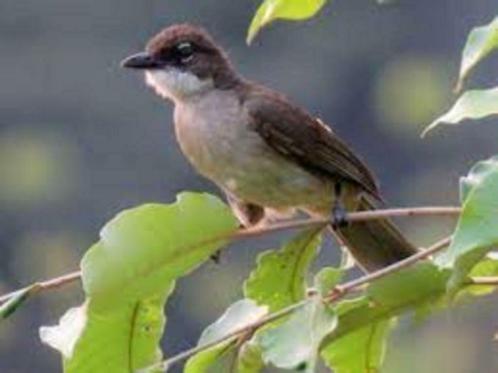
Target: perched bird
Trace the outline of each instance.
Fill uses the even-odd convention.
[[[286,216],[297,211],[320,217],[329,217],[332,211],[340,221],[342,211],[373,210],[380,199],[378,186],[370,170],[358,157],[330,128],[279,93],[242,77],[236,71],[224,51],[204,29],[188,24],[180,24],[165,28],[148,42],[144,51],[122,60],[123,67],[145,71],[145,82],[165,99],[174,102],[174,120],[176,136],[182,151],[197,171],[214,182],[224,191],[233,210],[244,226],[260,224],[270,217]],[[347,247],[359,266],[366,271],[374,271],[416,253],[415,247],[407,241],[390,220],[383,219],[334,225],[334,234]]]

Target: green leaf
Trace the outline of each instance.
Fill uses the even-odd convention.
[[[237,223],[229,208],[216,198],[206,194],[182,193],[176,203],[170,205],[150,204],[123,212],[106,225],[101,232],[101,240],[90,249],[82,260],[82,278],[87,298],[83,306],[68,311],[62,318],[58,326],[40,328],[40,337],[44,342],[60,351],[63,356],[65,373],[112,373],[131,372],[159,362],[162,356],[159,346],[165,323],[163,311],[165,302],[174,288],[175,280],[197,267],[226,242],[219,237],[226,237],[237,229]]]
[[[469,274],[469,277],[483,277],[498,276],[498,260],[494,257],[488,255],[485,259],[480,261],[477,265],[475,265]],[[459,291],[459,296],[464,295],[481,296],[490,294],[495,291],[497,286],[491,285],[469,285],[464,288],[460,293]]]
[[[470,170],[468,175],[460,178],[460,200],[461,204],[464,204],[470,192],[477,187],[479,187],[480,184],[485,177],[491,176],[493,172],[496,172],[496,164],[498,161],[498,155],[487,160],[477,162]]]
[[[416,305],[423,301],[429,301],[433,295],[437,297],[445,288],[445,283],[448,277],[448,271],[441,271],[433,264],[429,262],[421,262],[419,264],[391,274],[374,282],[367,290],[367,294],[370,300],[383,309],[392,309],[402,307],[406,305]]]
[[[321,296],[324,297],[330,293],[341,280],[344,274],[345,270],[331,267],[327,267],[320,270],[318,274],[315,276],[314,283],[315,288],[316,288]]]
[[[302,20],[310,18],[316,14],[325,4],[327,0],[264,0],[258,9],[250,24],[247,39],[247,43],[250,44],[259,31],[265,26],[277,19],[298,20]]]
[[[214,323],[206,328],[202,334],[199,341],[199,345],[203,345],[214,342],[226,336],[232,332],[240,328],[257,321],[264,317],[268,312],[268,308],[265,306],[258,306],[254,301],[247,299],[243,299],[231,305],[221,317]]]
[[[215,342],[227,336],[231,333],[240,328],[257,321],[267,314],[267,307],[261,307],[251,300],[244,299],[235,303],[227,309],[225,313],[214,323],[207,327],[201,335],[198,345],[201,346]],[[237,357],[236,344],[234,340],[230,340],[218,344],[195,355],[188,360],[185,369],[185,373],[206,373],[210,372],[215,373],[229,370],[223,369],[220,367],[233,366],[234,362]]]
[[[388,335],[396,320],[382,320],[378,322],[370,324],[352,333],[346,335],[326,347],[322,351],[321,355],[327,366],[331,368],[336,373],[379,372],[382,366],[384,360]]]
[[[0,305],[0,321],[7,318],[11,315],[28,299],[34,294],[38,292],[42,287],[36,283],[19,291],[7,301]]]
[[[487,116],[498,114],[498,87],[485,90],[473,90],[464,92],[454,105],[449,111],[438,118],[425,128],[421,135],[423,137],[430,131],[437,127],[440,123],[457,124],[466,119],[473,119],[475,120],[483,118]]]
[[[226,243],[228,239],[219,239],[236,231],[238,224],[230,209],[218,199],[207,194],[181,193],[174,204],[167,205],[159,204],[148,204],[122,212],[104,227],[101,232],[101,241],[92,247],[86,254],[81,262],[83,286],[87,295],[104,306],[110,306],[113,302],[132,301],[138,298],[142,298],[161,290],[171,280],[187,274],[206,260]]]
[[[273,312],[304,299],[306,291],[306,278],[310,264],[318,253],[321,241],[321,228],[314,228],[305,231],[299,234],[279,250],[269,250],[259,255],[257,262],[257,267],[250,275],[244,285],[244,295],[248,298],[252,299],[261,305],[265,305],[269,307],[270,312]]]
[[[338,324],[331,334],[327,335],[322,342],[321,349],[322,355],[328,366],[338,373],[375,372],[380,370],[384,356],[386,340],[391,329],[398,316],[409,313],[419,317],[421,313],[425,314],[439,310],[452,304],[446,294],[446,285],[452,271],[446,270],[441,270],[431,262],[426,261],[390,274],[373,282],[367,289],[364,296],[354,299],[343,300],[333,307],[338,317]],[[484,268],[484,263],[480,270],[483,275],[490,274],[495,268]],[[481,295],[486,293],[468,293],[472,295]],[[366,370],[367,365],[372,370]]]
[[[270,329],[262,330],[257,338],[262,350],[263,361],[267,364],[271,363],[279,368],[288,369],[295,369],[304,372],[314,372],[317,360],[320,345],[324,337],[333,331],[337,324],[337,316],[331,309],[323,303],[319,297],[311,298],[306,305],[292,314],[287,320],[275,327]]]
[[[492,52],[498,49],[498,16],[493,21],[486,25],[474,28],[470,32],[465,46],[462,55],[459,77],[457,84],[456,90],[459,91],[463,88],[464,81],[473,68],[483,59]]]
[[[107,310],[103,312],[89,300],[81,307],[69,310],[62,318],[58,326],[40,328],[40,336],[43,342],[60,351],[63,355],[64,373],[111,373],[132,372],[160,361],[162,356],[158,346],[163,333],[165,322],[163,311],[164,304],[174,285],[170,283],[168,288],[160,295],[135,303],[131,303]]]
[[[498,156],[483,162],[480,162],[473,167],[467,177],[463,179],[461,190],[465,200],[460,218],[453,236],[450,247],[435,260],[441,268],[450,268],[454,269],[449,285],[449,289],[456,290],[458,286],[462,284],[473,266],[482,259],[492,246],[498,244],[498,201],[496,197],[498,192]]]
[[[237,357],[237,351],[234,342],[224,342],[200,352],[189,359],[185,367],[184,373],[209,373],[230,372],[235,364]]]
[[[338,327],[322,341],[321,354],[327,365],[338,373],[376,372],[380,370],[384,359],[386,342],[390,331],[393,326],[397,316],[408,311],[417,312],[420,308],[433,309],[440,306],[439,301],[443,298],[448,273],[439,271],[435,265],[427,262],[416,265],[391,274],[372,283],[367,290],[366,296],[354,299],[345,300],[337,304],[334,308],[338,316]]]
[[[262,353],[261,349],[258,344],[254,341],[250,341],[243,344],[239,351],[237,363],[236,373],[258,373],[264,368],[264,364],[262,360]]]

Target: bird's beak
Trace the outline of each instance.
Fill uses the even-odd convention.
[[[146,52],[141,52],[130,56],[121,61],[121,67],[125,68],[138,69],[143,69],[141,70],[150,69],[157,69],[162,67],[162,63]]]

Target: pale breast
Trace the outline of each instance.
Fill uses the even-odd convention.
[[[329,184],[307,172],[300,167],[273,151],[256,132],[250,129],[248,125],[250,119],[248,114],[240,104],[236,96],[225,91],[215,91],[185,103],[177,104],[175,111],[175,128],[178,141],[183,152],[200,173],[243,200],[269,207],[281,208],[305,206],[316,206],[331,205],[333,196],[333,189]]]

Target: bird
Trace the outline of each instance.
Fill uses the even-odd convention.
[[[288,219],[301,212],[311,217],[334,218],[331,230],[340,243],[345,246],[359,267],[366,272],[373,272],[413,255],[417,251],[389,218],[347,223],[347,212],[373,210],[383,203],[378,184],[372,172],[360,158],[331,128],[280,93],[239,74],[223,49],[206,30],[197,25],[182,23],[166,27],[150,39],[143,50],[122,60],[121,67],[144,72],[146,82],[160,97],[174,104],[174,132],[182,152],[199,173],[216,184],[223,191],[234,214],[245,228],[264,225],[280,219]]]

